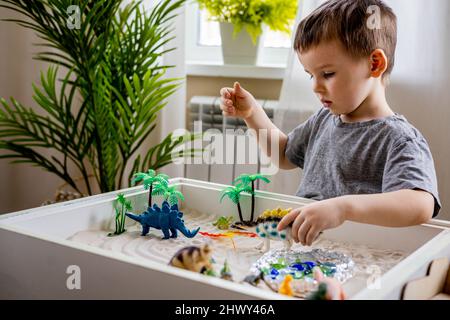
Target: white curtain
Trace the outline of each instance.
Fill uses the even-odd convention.
[[[31,31],[11,22],[0,21],[0,96],[9,102],[10,97],[13,97],[27,107],[34,105],[33,98],[32,83],[40,83],[40,72],[47,70],[47,64],[33,59],[33,55],[37,50],[33,44],[43,42]],[[39,168],[23,164],[10,164],[8,159],[0,159],[0,214],[38,206],[46,200],[52,199],[56,189],[63,181],[57,177]],[[8,18],[19,19],[24,17],[20,14],[0,7],[0,19]]]
[[[450,166],[448,165],[450,157],[450,64],[448,60],[450,56],[450,2],[446,0],[432,0],[428,1],[418,0],[387,0],[387,4],[392,7],[398,18],[398,43],[396,55],[396,63],[391,78],[391,84],[387,90],[388,101],[395,112],[405,115],[408,120],[423,133],[429,144],[434,157],[439,186],[439,191],[443,207],[438,218],[443,219],[450,219],[450,212],[447,212],[446,200],[450,198]],[[312,91],[311,84],[292,49],[283,83],[280,99],[280,108],[275,115],[275,124],[286,133],[302,122],[320,107],[320,103],[315,97]],[[281,172],[274,177],[272,185],[272,191],[290,194],[294,194],[299,184],[302,172],[298,171]],[[323,1],[315,0],[300,1],[300,10],[297,17],[297,23]]]
[[[311,83],[299,61],[295,52],[291,50],[288,60],[282,87],[278,106],[274,114],[274,124],[286,134],[310,117],[320,106],[311,88]],[[289,171],[281,170],[272,178],[272,183],[265,189],[274,192],[294,195],[298,188],[300,182],[302,170],[298,169]],[[319,5],[324,0],[299,0],[297,15],[291,42],[292,43],[295,35],[295,31],[300,21]]]
[[[433,155],[436,168],[440,196],[443,206],[438,218],[450,220],[449,206],[447,202],[450,197],[450,169],[449,165],[450,153],[450,64],[449,60],[450,54],[450,0],[432,0],[428,1],[414,0],[405,1],[391,0],[386,2],[392,7],[398,18],[398,43],[396,55],[396,62],[391,79],[391,84],[387,90],[388,102],[395,111],[406,116],[409,121],[422,132],[429,144]]]

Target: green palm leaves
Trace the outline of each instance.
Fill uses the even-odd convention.
[[[233,183],[236,183],[240,181],[245,185],[251,185],[251,194],[252,198],[251,207],[251,214],[250,223],[253,223],[254,216],[255,202],[255,181],[260,180],[261,180],[267,183],[271,183],[270,182],[266,175],[258,174],[249,175],[247,174],[242,174],[238,178],[237,177]]]
[[[254,213],[255,201],[255,181],[261,180],[269,184],[270,180],[265,175],[259,174],[247,175],[249,174],[243,174],[236,178],[233,182],[233,184],[238,183],[236,186],[232,186],[228,187],[221,192],[220,203],[224,197],[228,197],[231,201],[237,205],[240,221],[242,224],[251,225],[253,224]],[[240,197],[243,192],[250,194],[252,198],[251,217],[249,221],[244,221],[240,204]]]
[[[168,187],[168,182],[169,176],[168,176],[164,174],[156,174],[156,171],[152,169],[149,169],[148,172],[139,172],[134,174],[134,177],[132,181],[133,186],[134,184],[142,181],[144,186],[145,191],[146,190],[150,189],[149,193],[148,206],[151,207],[152,203],[153,188],[155,183],[164,187]]]
[[[238,186],[232,186],[228,187],[222,191],[222,195],[221,196],[220,201],[222,201],[224,197],[228,197],[233,203],[238,204],[240,199],[240,194],[243,192],[251,193],[251,188],[247,186],[240,184],[236,185]]]
[[[164,198],[171,205],[177,204],[179,200],[184,201],[185,199],[183,195],[180,191],[176,190],[176,188],[175,186],[165,187],[164,189],[163,185],[161,189],[161,194]],[[155,193],[156,195],[156,191],[155,189]]]
[[[267,175],[259,174],[251,174],[253,175],[247,174],[243,174],[241,175],[235,179],[233,183],[241,182],[245,185],[248,185],[253,183],[258,180],[261,180],[267,183],[270,183],[270,181],[267,177]]]
[[[174,158],[194,155],[193,149],[175,153],[178,147],[196,137],[190,134],[176,138],[170,134],[141,155],[137,152],[156,127],[158,114],[167,104],[167,98],[179,88],[183,80],[165,77],[167,69],[174,66],[161,65],[162,57],[168,52],[175,49],[170,47],[173,19],[186,0],[161,0],[150,10],[143,10],[142,1],[135,1],[123,6],[124,0],[1,0],[0,6],[18,12],[23,18],[8,20],[35,31],[44,42],[39,48],[46,48],[37,53],[36,58],[53,64],[41,76],[40,85],[33,85],[35,102],[39,109],[35,111],[12,98],[8,101],[0,98],[0,158],[8,158],[17,163],[30,163],[57,175],[78,192],[92,194],[97,185],[102,193],[120,189],[124,179],[129,181],[133,172],[145,170],[149,168],[156,170],[172,162]],[[69,6],[79,7],[79,29],[69,28],[67,24],[71,17],[67,11]],[[130,175],[125,171],[131,168]],[[52,150],[50,157],[47,150]]]
[[[224,197],[228,197],[231,201],[237,205],[240,222],[243,223],[245,222],[243,218],[242,211],[240,204],[240,199],[241,193],[245,192],[249,193],[251,192],[251,188],[249,186],[245,186],[241,184],[240,184],[236,186],[232,186],[228,187],[222,191],[222,194],[220,200],[221,203]]]
[[[181,192],[176,189],[176,186],[169,186],[169,176],[164,174],[158,174],[152,169],[150,169],[146,172],[141,172],[135,173],[132,182],[134,184],[142,181],[143,185],[146,190],[150,189],[149,193],[149,197],[148,206],[151,207],[152,203],[152,196],[161,196],[171,205],[177,204],[179,200],[184,201],[185,200],[184,196]]]
[[[125,194],[119,193],[116,199],[115,214],[115,232],[113,233],[107,234],[110,236],[114,235],[118,235],[126,231],[125,228],[125,214],[126,212],[131,210],[132,208],[130,200],[126,200],[124,195]]]

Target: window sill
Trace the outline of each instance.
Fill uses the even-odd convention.
[[[267,79],[282,80],[284,77],[286,65],[276,65],[225,65],[221,63],[207,62],[207,63],[192,61],[186,61],[186,67],[187,75],[190,76],[224,77],[233,77],[248,78]]]

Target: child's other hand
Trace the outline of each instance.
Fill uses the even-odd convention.
[[[278,230],[282,230],[292,223],[292,237],[295,242],[299,242],[303,245],[311,245],[318,236],[321,231],[337,227],[341,225],[346,220],[345,215],[345,209],[339,197],[331,199],[315,202],[293,210],[281,220],[278,226]]]
[[[235,82],[233,88],[229,88],[225,87],[220,90],[221,100],[221,104],[220,106],[224,116],[231,116],[238,117],[244,119],[249,118],[252,114],[254,109],[257,104],[256,99],[246,90],[242,88],[238,82]]]

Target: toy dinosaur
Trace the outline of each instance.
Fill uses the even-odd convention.
[[[161,229],[164,235],[163,239],[176,238],[178,229],[183,235],[189,238],[193,238],[199,231],[200,227],[192,231],[188,230],[184,224],[184,220],[182,219],[183,213],[178,210],[177,204],[170,206],[168,202],[164,200],[160,209],[155,203],[153,207],[149,207],[140,215],[135,215],[131,213],[126,213],[126,216],[138,222],[142,225],[142,231],[141,235],[144,236],[148,233],[150,228]]]
[[[271,210],[266,210],[258,217],[257,221],[256,232],[258,236],[264,239],[257,247],[257,249],[263,249],[264,252],[267,252],[270,248],[270,240],[284,241],[286,250],[289,251],[292,245],[291,227],[287,227],[287,228],[281,231],[277,231],[278,224],[284,216],[288,214],[292,209],[284,209],[279,208]]]
[[[289,275],[286,275],[284,279],[280,285],[279,290],[278,288],[278,293],[283,294],[289,296],[293,296],[294,294],[292,287],[292,283],[293,279],[292,275],[288,274]]]
[[[220,271],[221,278],[226,280],[233,281],[233,279],[232,275],[231,270],[227,261],[226,259],[224,262],[223,268]]]
[[[232,216],[226,217],[227,216],[222,216],[218,218],[213,224],[215,226],[219,229],[222,230],[226,230],[230,228],[230,225],[233,219],[233,217]]]
[[[212,262],[212,258],[211,256],[212,252],[211,248],[207,243],[201,247],[191,246],[185,247],[176,252],[170,261],[169,265],[188,270],[201,273],[207,274],[213,271]]]
[[[309,294],[306,298],[308,300],[345,300],[347,297],[342,285],[337,279],[330,277],[325,276],[319,268],[314,268],[314,279],[318,282],[318,286],[317,290]]]

